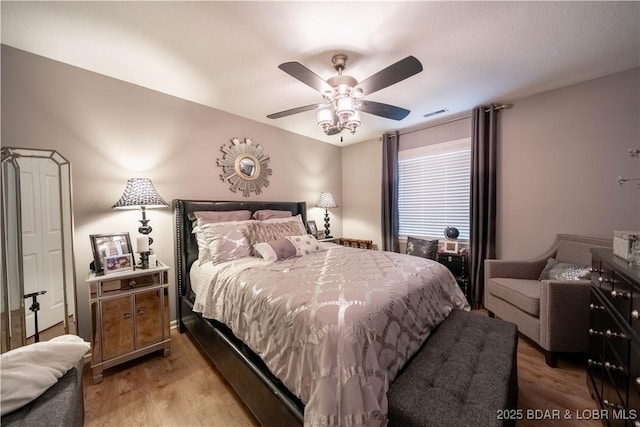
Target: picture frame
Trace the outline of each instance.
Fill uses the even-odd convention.
[[[133,258],[132,253],[125,254],[105,257],[103,261],[104,269],[104,273],[107,274],[126,271],[132,270],[134,269]]]
[[[445,241],[443,244],[443,252],[446,253],[458,253],[458,241]]]
[[[118,233],[98,234],[90,234],[90,239],[93,257],[93,270],[98,274],[102,274],[104,271],[104,267],[103,260],[108,257],[120,256],[133,253],[133,248],[131,244],[130,236],[128,232],[122,232]]]
[[[310,234],[316,237],[318,232],[316,224],[314,220],[311,220],[307,221],[307,226]]]
[[[326,238],[326,234],[324,230],[319,230],[318,229],[316,238],[319,240],[325,239]]]

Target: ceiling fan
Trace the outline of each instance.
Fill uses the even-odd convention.
[[[317,123],[327,135],[336,135],[347,128],[353,135],[360,124],[360,112],[366,113],[395,120],[402,120],[411,112],[407,109],[387,104],[364,100],[363,97],[397,83],[422,71],[423,67],[419,60],[411,55],[372,75],[360,83],[353,77],[343,74],[348,57],[343,54],[337,54],[332,57],[333,68],[339,73],[326,81],[298,62],[288,62],[278,65],[280,69],[322,94],[324,102],[304,106],[267,115],[271,119],[276,119],[299,113],[317,109]]]

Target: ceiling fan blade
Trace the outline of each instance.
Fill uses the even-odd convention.
[[[318,108],[324,104],[312,104],[310,105],[304,106],[271,114],[267,115],[267,118],[273,119],[277,119],[291,115],[308,111]]]
[[[387,104],[370,101],[360,100],[361,105],[360,111],[370,114],[399,121],[405,118],[410,112],[410,110],[395,106]]]
[[[325,81],[313,72],[303,65],[297,62],[287,62],[279,65],[279,68],[298,80],[314,89],[322,94],[328,91],[332,91],[332,87]]]
[[[395,63],[362,81],[356,88],[362,89],[365,95],[368,95],[399,82],[424,70],[419,60],[412,56],[409,56]]]

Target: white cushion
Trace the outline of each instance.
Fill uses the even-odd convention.
[[[6,352],[0,356],[0,401],[1,415],[4,415],[22,407],[41,395],[79,361],[89,349],[90,345],[81,338],[74,335],[63,335],[49,340],[28,345]]]

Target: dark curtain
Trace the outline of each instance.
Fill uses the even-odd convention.
[[[382,236],[383,250],[397,252],[399,252],[399,225],[398,202],[398,162],[399,140],[399,132],[387,133],[383,135],[382,184]]]
[[[471,185],[470,218],[471,222],[470,239],[470,253],[471,305],[475,308],[482,307],[484,291],[484,260],[495,258],[496,222],[496,177],[497,123],[497,110],[492,107],[481,106],[473,110],[472,119]]]

